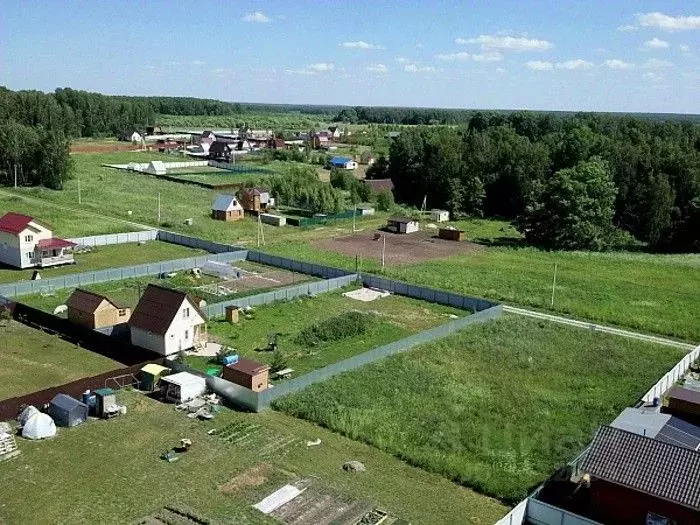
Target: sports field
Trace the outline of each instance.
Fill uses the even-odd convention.
[[[0,327],[0,400],[19,396],[112,370],[122,367],[121,364],[65,341],[58,337],[13,321],[2,321]]]
[[[610,423],[622,409],[634,403],[685,354],[681,350],[530,319],[507,316],[501,320],[475,326],[447,338],[342,375],[275,402],[275,407],[292,415],[305,418],[357,440],[371,444],[410,463],[512,504],[519,500],[563,464],[577,456],[592,437],[598,425]]]

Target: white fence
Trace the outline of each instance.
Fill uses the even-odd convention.
[[[700,344],[685,356],[666,374],[640,399],[645,403],[651,403],[655,398],[659,398],[682,377],[686,374],[693,362],[700,357]]]
[[[601,525],[600,523],[580,516],[553,506],[533,498],[528,498],[522,501],[503,518],[496,523],[496,525],[521,525],[524,523],[529,523],[535,525]]]
[[[528,503],[529,499],[527,498],[523,500],[515,507],[504,517],[498,521],[497,521],[495,525],[522,525],[525,521]]]
[[[113,234],[108,234],[91,236],[74,238],[68,240],[75,243],[80,246],[87,246],[91,247],[140,242],[144,242],[157,240],[159,231],[155,230],[148,230],[133,232]]]
[[[200,167],[204,167],[209,165],[209,161],[206,160],[202,161],[198,161],[162,162],[166,170],[171,169],[191,168]],[[127,164],[106,164],[103,166],[119,169],[130,169],[136,171],[145,171],[150,163],[131,163]]]

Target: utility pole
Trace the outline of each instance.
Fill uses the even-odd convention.
[[[15,162],[14,167],[14,188],[17,188],[17,166]]]
[[[82,204],[81,193],[81,181],[79,177],[78,180],[78,202],[80,206]]]
[[[357,206],[355,205],[353,212],[353,233],[357,232],[356,231],[356,216]]]
[[[381,264],[382,272],[384,271],[385,267],[385,256],[386,240],[386,236],[382,234],[382,239],[383,243],[382,252]]]
[[[554,303],[554,299],[556,283],[557,269],[557,263],[555,263],[554,267],[553,282],[552,287],[551,302],[551,306],[553,309]]]
[[[158,192],[157,197],[157,221],[159,227],[161,223],[161,196],[160,192]]]

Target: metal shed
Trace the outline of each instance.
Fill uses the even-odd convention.
[[[83,403],[65,394],[57,394],[50,403],[48,411],[49,414],[58,426],[70,427],[78,425],[86,421],[88,417],[88,407]]]
[[[171,369],[154,363],[149,363],[140,369],[140,389],[146,391],[152,391],[158,388],[161,378],[169,373]]]

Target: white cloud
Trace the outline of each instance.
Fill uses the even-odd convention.
[[[498,67],[497,69],[496,67],[496,72],[501,73],[505,73],[506,71],[506,69],[502,67]]]
[[[617,70],[630,69],[635,67],[634,64],[626,62],[622,60],[618,59],[610,59],[603,62],[608,68]]]
[[[415,64],[408,64],[404,66],[404,71],[411,73],[420,73],[435,72],[437,68],[430,66],[419,66]]]
[[[648,59],[643,65],[644,68],[651,69],[659,69],[671,67],[675,64],[667,60],[652,59]]]
[[[357,49],[369,50],[374,49],[385,49],[381,46],[370,43],[360,40],[358,41],[349,41],[343,42],[339,45],[344,48]]]
[[[410,60],[408,58],[404,57],[397,57],[395,60],[400,63],[405,64],[410,62]]]
[[[551,70],[555,67],[551,62],[541,61],[529,61],[525,64],[530,70],[537,71],[547,71]]]
[[[441,54],[435,55],[439,60],[448,61],[459,61],[470,60],[473,56],[469,53],[465,52],[456,52],[458,53]]]
[[[241,18],[244,22],[258,23],[269,23],[273,20],[261,11],[255,11],[255,12],[247,14]]]
[[[624,32],[628,32],[635,31],[639,28],[637,26],[629,24],[625,24],[627,25],[622,25],[617,27],[617,31]]]
[[[197,66],[201,66],[207,64],[203,61],[199,60],[194,60],[190,63],[193,65]]]
[[[480,35],[479,37],[467,39],[457,38],[454,42],[461,45],[468,44],[479,44],[485,50],[494,50],[520,52],[531,51],[544,51],[553,47],[552,43],[546,40],[532,39],[524,37],[518,37],[498,35]]]
[[[332,71],[335,67],[333,63],[315,63],[310,65],[309,64],[308,69],[318,72],[323,72]]]
[[[690,51],[690,46],[684,44],[680,44],[682,45],[679,45],[679,48],[682,52],[687,53]]]
[[[479,62],[485,62],[498,61],[502,60],[503,56],[498,52],[487,52],[485,53],[472,55],[472,60]]]
[[[643,43],[643,47],[650,50],[657,49],[665,49],[670,47],[670,44],[666,41],[660,39],[656,37]]]
[[[557,63],[555,68],[561,69],[572,70],[576,70],[589,69],[595,66],[592,62],[581,59],[571,60]]]
[[[663,78],[663,77],[657,73],[653,72],[645,72],[641,77],[645,79],[654,82],[658,82],[664,79]]]
[[[672,32],[673,31],[700,29],[700,16],[680,16],[676,17],[667,15],[659,12],[654,12],[650,13],[641,13],[636,15],[639,25],[643,27],[653,27]]]
[[[223,68],[215,68],[217,69],[213,69],[210,71],[212,74],[219,75],[223,74],[227,72],[227,69]]]
[[[443,61],[463,61],[472,60],[478,62],[489,62],[502,60],[503,56],[498,52],[488,52],[480,54],[473,54],[466,52],[457,52],[453,53],[441,54],[436,55],[436,58]]]
[[[317,73],[333,71],[335,67],[333,63],[314,63],[302,68],[296,69],[289,68],[284,70],[286,73],[291,74],[304,75],[308,76],[317,74]]]
[[[386,65],[382,64],[372,64],[367,66],[366,70],[373,73],[377,73],[384,74],[388,72],[388,69]]]

